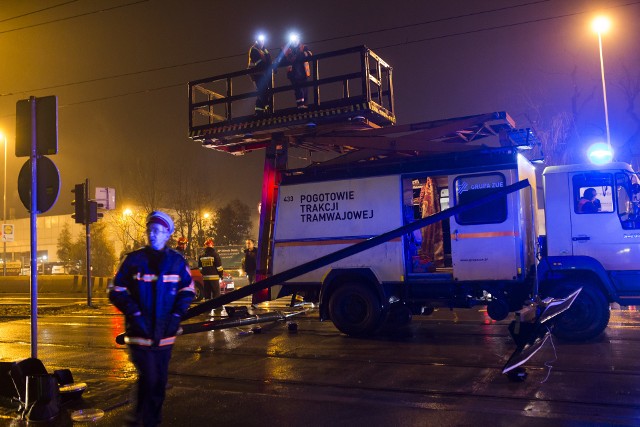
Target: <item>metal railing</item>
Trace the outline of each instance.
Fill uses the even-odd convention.
[[[318,54],[305,58],[311,69],[311,76],[308,82],[299,86],[308,88],[311,94],[310,109],[318,109],[360,103],[374,103],[376,107],[384,109],[389,115],[394,116],[392,68],[376,54],[364,45],[350,48]],[[259,95],[249,78],[253,70],[247,69],[193,81],[188,83],[189,99],[189,130],[194,131],[220,124],[228,123],[234,120],[253,119],[253,107],[247,108],[250,101]],[[271,73],[271,83],[266,90],[270,106],[270,114],[275,115],[295,109],[294,96],[283,102],[279,95],[295,90],[293,86],[284,78],[285,72],[278,74],[278,70],[288,65],[275,58]],[[321,77],[321,70],[327,76]]]

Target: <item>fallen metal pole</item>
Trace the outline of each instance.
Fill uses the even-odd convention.
[[[313,260],[236,290],[190,308],[183,319],[188,319],[248,296],[258,291],[268,288],[332,263],[369,249],[413,231],[443,220],[486,203],[496,200],[509,194],[530,186],[529,182],[525,179],[496,191],[480,199],[467,203],[455,206],[385,233]]]
[[[279,312],[270,312],[238,318],[227,318],[216,320],[211,320],[203,322],[191,323],[181,325],[178,335],[185,335],[216,330],[262,323],[282,321],[294,316],[306,313],[307,309],[289,313]],[[125,344],[125,334],[123,333],[116,337],[116,344]]]
[[[525,179],[496,191],[484,197],[465,204],[458,205],[442,211],[436,214],[415,221],[411,223],[356,244],[276,274],[272,276],[200,304],[189,309],[182,320],[186,320],[248,296],[258,291],[268,288],[332,263],[369,249],[413,231],[443,220],[455,215],[506,196],[509,194],[530,186],[529,180]],[[124,341],[124,334],[119,334],[115,342]]]

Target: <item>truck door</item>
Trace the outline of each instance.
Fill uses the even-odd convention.
[[[640,239],[637,232],[627,219],[630,196],[627,191],[626,183],[629,178],[623,173],[591,171],[574,173],[571,178],[573,201],[571,212],[571,232],[573,256],[589,256],[599,261],[607,271],[624,271],[637,270],[640,257]]]
[[[453,275],[456,280],[514,280],[521,272],[522,245],[517,226],[519,212],[516,208],[517,198],[510,195],[505,198],[470,210],[450,218],[451,247]],[[512,170],[470,175],[453,175],[449,177],[449,194],[453,195],[449,202],[456,205],[479,199],[493,190],[505,187],[515,181],[516,173]]]

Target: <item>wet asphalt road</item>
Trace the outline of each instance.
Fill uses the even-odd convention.
[[[640,425],[640,314],[634,310],[614,310],[611,324],[604,335],[589,344],[548,343],[526,366],[529,375],[525,383],[511,383],[500,371],[514,347],[506,329],[507,322],[492,322],[482,309],[453,311],[440,310],[428,317],[416,317],[410,326],[397,334],[384,334],[372,339],[351,339],[339,333],[331,323],[319,322],[315,310],[297,318],[298,332],[290,332],[285,321],[262,325],[260,333],[251,333],[251,326],[180,336],[173,354],[163,425],[174,426],[526,426]],[[38,355],[48,369],[70,368],[76,380],[89,384],[83,398],[65,406],[57,420],[44,425],[74,426],[69,414],[78,409],[98,408],[105,411],[104,417],[95,423],[78,425],[120,426],[129,408],[128,396],[136,375],[124,348],[113,343],[115,336],[123,330],[122,317],[103,299],[95,299],[96,308],[86,308],[81,302],[53,315],[42,314],[39,319]],[[0,360],[16,361],[30,355],[29,318],[9,317],[0,324]],[[0,425],[27,425],[15,420],[15,403],[0,399]],[[259,306],[261,312],[286,309],[284,303]]]

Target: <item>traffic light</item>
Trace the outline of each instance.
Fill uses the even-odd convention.
[[[89,206],[89,213],[88,217],[89,221],[90,224],[95,222],[99,219],[103,217],[103,213],[99,212],[98,213],[98,208],[104,208],[104,205],[93,200],[90,200],[88,204]]]
[[[71,191],[74,193],[74,199],[72,204],[75,208],[75,212],[72,216],[77,224],[86,224],[87,215],[86,210],[86,188],[84,183],[82,184],[76,184],[74,190]]]

